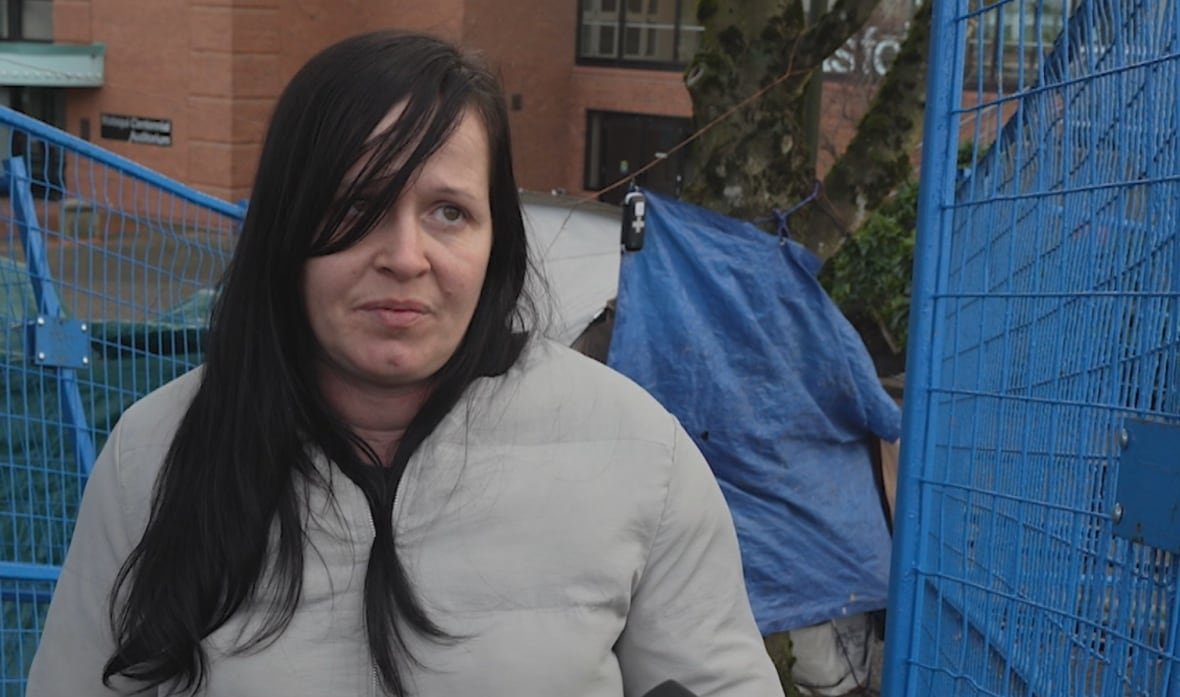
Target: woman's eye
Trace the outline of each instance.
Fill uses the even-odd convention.
[[[458,206],[448,204],[444,204],[435,209],[435,215],[443,221],[449,224],[461,222],[465,217],[465,212]]]

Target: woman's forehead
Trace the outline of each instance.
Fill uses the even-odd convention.
[[[485,169],[490,176],[490,157],[489,136],[484,119],[475,108],[468,106],[459,114],[453,127],[448,129],[444,140],[432,149],[430,157],[418,165],[419,170],[433,162],[444,161],[463,165],[467,169]],[[394,105],[374,128],[365,144],[362,155],[350,167],[341,183],[342,188],[347,188],[362,178],[366,183],[381,184],[398,175],[405,162],[421,143],[420,137],[416,137],[405,144],[390,162],[383,165],[381,171],[371,171],[372,158],[381,156],[383,140],[397,125],[398,121],[406,111],[406,101]],[[481,160],[486,164],[485,168],[471,167]]]

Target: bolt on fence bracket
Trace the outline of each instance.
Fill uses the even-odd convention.
[[[1172,552],[1180,552],[1180,424],[1130,419],[1116,438],[1121,449],[1118,461],[1115,502],[1111,517],[1114,535]]]

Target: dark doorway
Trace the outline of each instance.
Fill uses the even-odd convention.
[[[674,196],[679,194],[685,162],[686,150],[671,152],[672,148],[688,137],[691,132],[691,121],[684,118],[614,112],[588,111],[585,188],[591,190],[600,190],[618,181],[634,178],[637,185],[658,192]],[[601,196],[602,200],[613,203],[620,203],[627,189],[624,185]],[[655,160],[663,160],[660,164],[637,176],[633,173]]]
[[[25,158],[26,167],[32,182],[33,195],[39,198],[44,197],[54,200],[61,198],[64,192],[64,154],[60,146],[52,145],[40,139],[30,137],[24,132],[2,128],[0,132],[0,157],[20,156]],[[59,128],[64,125],[64,100],[62,90],[55,88],[12,86],[0,88],[0,103],[20,112]],[[7,196],[8,190],[0,191],[0,196]]]

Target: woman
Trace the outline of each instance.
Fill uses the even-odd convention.
[[[442,41],[418,35],[377,33],[346,40],[317,55],[296,75],[278,102],[261,157],[250,209],[212,317],[205,365],[143,399],[124,414],[95,465],[30,676],[30,697],[135,693],[225,695],[613,696],[641,694],[668,678],[702,695],[781,695],[749,610],[731,519],[706,464],[676,421],[632,383],[589,360],[527,333],[527,249],[510,155],[506,109],[499,88],[486,70]]]

